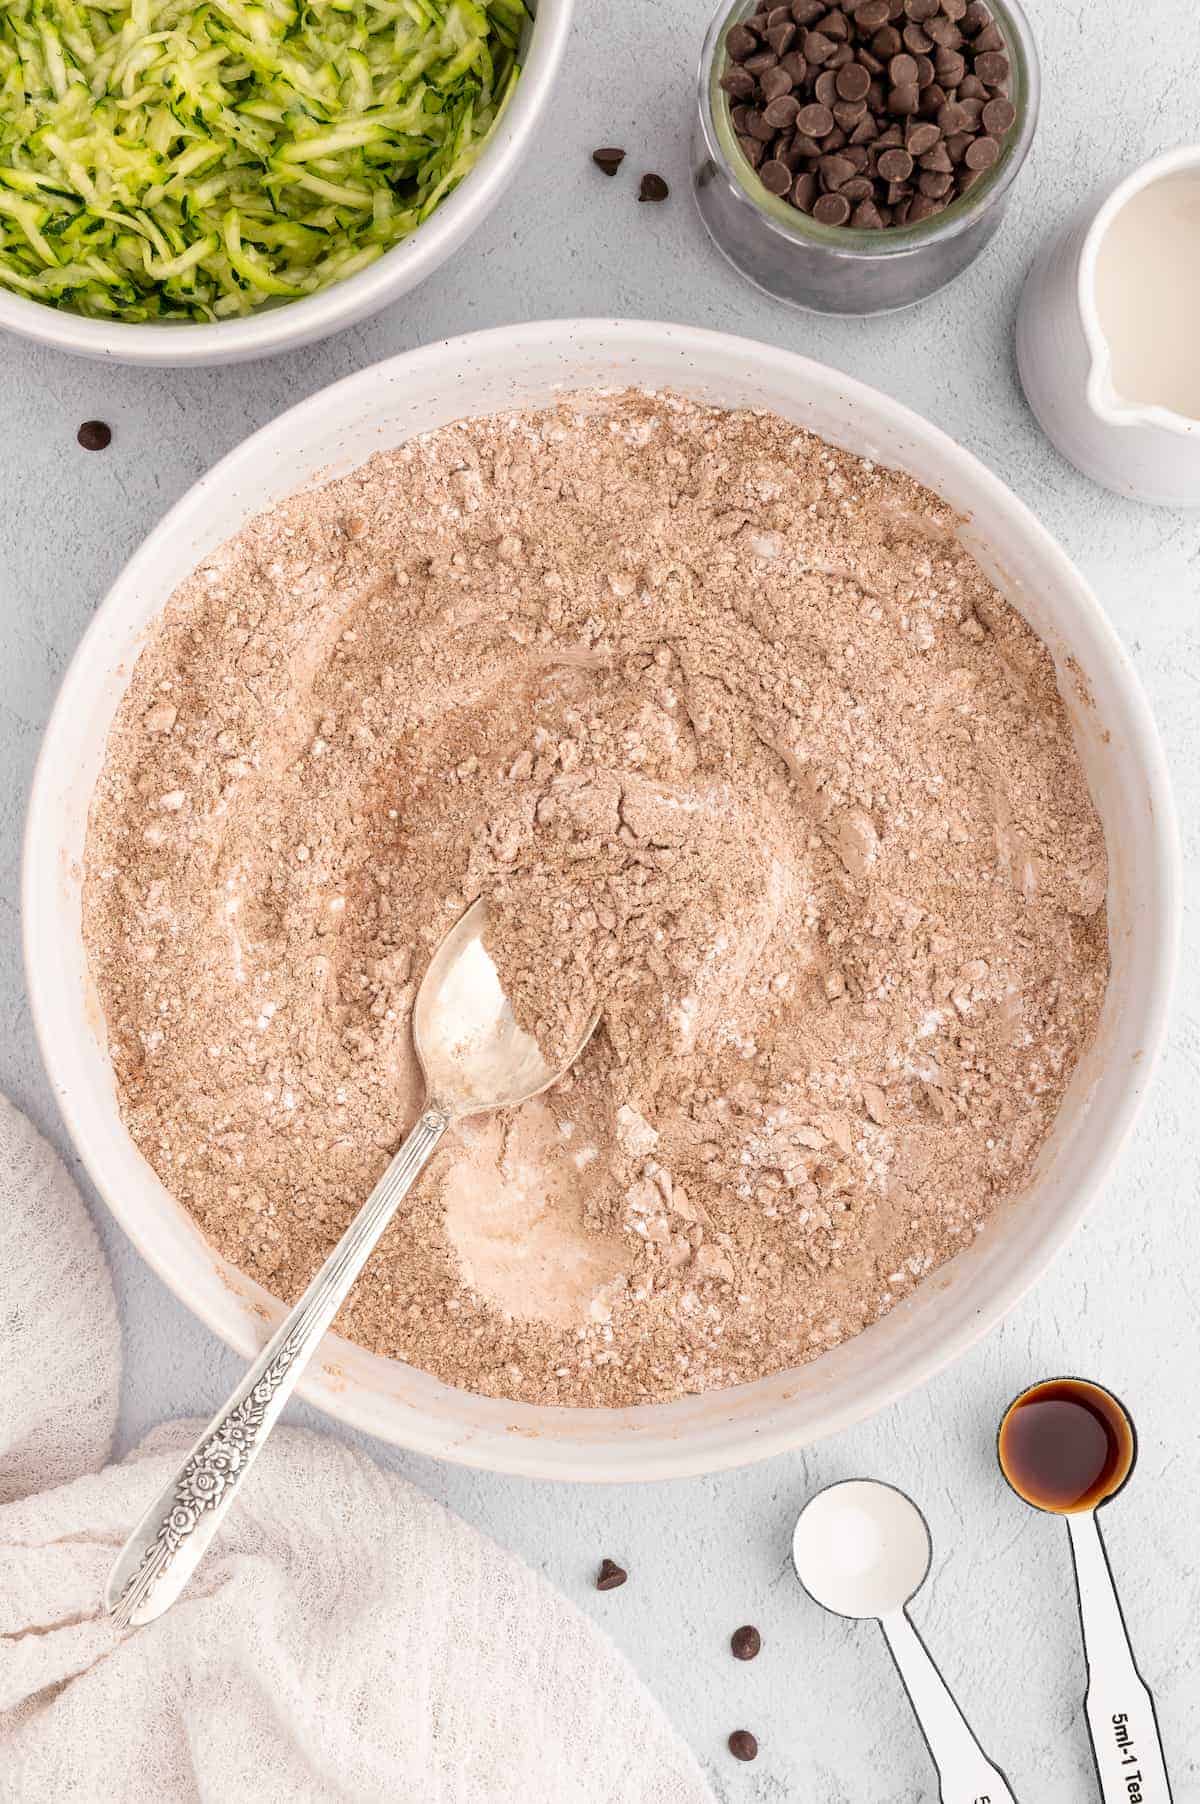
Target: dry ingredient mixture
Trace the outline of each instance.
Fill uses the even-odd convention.
[[[717,412],[671,394],[625,393],[462,423],[416,440],[259,517],[181,585],[135,668],[93,803],[86,872],[85,927],[126,1123],[150,1163],[223,1254],[285,1300],[296,1297],[383,1169],[421,1103],[409,1011],[431,948],[476,893],[489,895],[491,944],[523,1022],[553,1047],[599,1007],[602,1024],[572,1075],[523,1110],[470,1123],[448,1141],[360,1279],[338,1325],[360,1343],[481,1393],[558,1404],[627,1404],[729,1385],[803,1362],[862,1329],[974,1236],[998,1201],[1022,1187],[1097,1020],[1108,976],[1105,849],[1048,653],[959,544],[951,511],[907,477],[853,458],[769,414]]]

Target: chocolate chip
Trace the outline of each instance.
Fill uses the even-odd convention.
[[[105,422],[97,420],[90,420],[82,423],[77,432],[77,442],[84,449],[90,451],[104,451],[110,444],[113,436],[111,427]]]
[[[778,65],[763,74],[759,87],[763,101],[767,103],[791,93],[793,84],[789,74]]]
[[[796,123],[797,129],[814,138],[821,138],[833,129],[833,117],[829,108],[819,103],[814,103],[802,108],[797,117]]]
[[[730,1646],[735,1659],[747,1661],[754,1659],[761,1650],[762,1640],[760,1632],[752,1625],[744,1625],[736,1630],[731,1637]]]
[[[971,0],[961,20],[962,29],[967,36],[974,38],[987,27],[992,24],[992,15],[987,6],[982,4],[982,0]]]
[[[1000,157],[1000,145],[992,138],[985,135],[974,140],[968,147],[965,153],[965,163],[968,168],[975,171],[982,171],[992,167]]]
[[[758,1744],[755,1736],[749,1730],[739,1729],[731,1733],[728,1739],[728,1747],[734,1758],[744,1762],[752,1761],[757,1757]]]
[[[887,59],[901,52],[903,48],[903,41],[898,31],[890,24],[879,30],[871,40],[871,48],[876,57]]]
[[[933,43],[928,35],[920,25],[911,23],[904,27],[902,34],[903,41],[907,49],[914,55],[925,54],[932,49]]]
[[[998,53],[1004,50],[1004,39],[998,28],[993,24],[985,28],[975,39],[974,48],[977,55],[981,53]]]
[[[936,46],[951,50],[958,50],[963,42],[963,37],[957,26],[951,20],[944,18],[936,18],[926,22],[924,29]]]
[[[836,190],[841,188],[844,183],[852,179],[856,172],[854,164],[835,153],[821,156],[819,167],[822,183],[827,190]]]
[[[669,197],[669,187],[666,181],[657,173],[647,173],[642,176],[638,198],[640,202],[663,202]]]
[[[940,128],[935,123],[920,123],[910,126],[905,139],[905,147],[913,157],[921,156],[931,150],[939,143],[941,136]]]
[[[1010,73],[1009,59],[1002,52],[988,51],[976,57],[974,71],[976,77],[990,88],[1000,87],[1007,83]]]
[[[770,143],[776,134],[773,128],[766,124],[764,113],[751,113],[747,123],[747,130],[750,135],[764,143]]]
[[[608,1591],[618,1588],[626,1583],[628,1576],[626,1571],[609,1558],[603,1558],[595,1583],[598,1591]]]
[[[776,157],[763,163],[759,171],[759,177],[767,192],[778,197],[788,193],[793,183],[793,174],[785,162]]]
[[[826,9],[821,0],[792,0],[791,10],[792,16],[796,23],[802,26],[810,25],[820,18]]]
[[[931,19],[940,11],[940,0],[905,0],[905,12],[908,19],[920,23]]]
[[[834,53],[837,47],[834,40],[818,31],[808,31],[803,43],[803,53],[811,64],[823,65]]]
[[[851,214],[851,203],[838,193],[828,193],[821,196],[816,202],[813,208],[813,217],[822,225],[838,227],[845,225]]]
[[[920,161],[921,168],[927,171],[949,173],[953,170],[954,164],[952,158],[945,142],[940,140],[931,150],[921,156]]]
[[[841,99],[848,102],[865,102],[870,86],[871,78],[866,68],[856,62],[847,65],[837,73],[835,80],[838,94]]]
[[[1004,137],[1016,121],[1016,109],[1012,102],[1005,97],[997,97],[987,102],[982,111],[981,118],[982,126],[989,136],[999,139]]]
[[[839,99],[837,84],[837,72],[827,68],[816,77],[813,86],[814,99],[818,103],[832,109]]]
[[[603,147],[592,152],[592,161],[608,177],[615,177],[627,154],[623,149],[612,147]],[[729,72],[722,80],[722,85],[731,94],[735,91],[725,85],[731,80],[742,76],[743,72],[739,70]],[[744,77],[748,84],[747,93],[752,93],[755,87],[752,78]]]
[[[910,85],[894,86],[888,94],[887,107],[890,113],[906,117],[917,112],[919,105],[919,90],[914,82]]]
[[[820,29],[822,33],[838,42],[846,42],[850,36],[850,27],[844,13],[839,9],[835,8],[829,12],[820,23]]]
[[[862,33],[871,33],[883,26],[888,19],[888,9],[887,0],[866,0],[866,4],[859,6],[853,13],[854,22]]]
[[[775,26],[768,31],[767,41],[777,56],[782,57],[791,49],[797,39],[798,27],[789,20]]]
[[[845,198],[856,205],[865,200],[874,199],[874,184],[871,178],[860,173],[842,184],[837,191]]]
[[[929,56],[921,54],[916,58],[917,66],[917,86],[923,90],[928,88],[934,79],[934,65]]]
[[[720,87],[735,101],[749,100],[755,93],[757,86],[755,79],[747,70],[735,64],[720,78]],[[607,163],[613,153],[608,150],[593,152],[593,159],[609,174],[616,174],[616,165],[609,170]],[[601,157],[607,160],[602,162]]]
[[[832,109],[836,125],[850,133],[867,113],[866,100],[854,102],[838,101]]]
[[[800,109],[798,99],[790,93],[771,101],[764,111],[764,121],[778,131],[793,129]]]
[[[818,185],[816,177],[810,172],[799,174],[792,188],[790,197],[792,205],[806,213],[810,213],[818,194]]]
[[[765,155],[765,146],[762,141],[747,135],[741,135],[738,140],[740,149],[753,168],[758,169]]]
[[[777,66],[778,60],[773,51],[765,50],[757,53],[745,59],[743,66],[759,80],[769,70]]]
[[[886,151],[879,157],[877,165],[878,173],[890,183],[906,182],[914,169],[913,156],[904,148],[893,148]]]
[[[931,171],[922,171],[917,182],[920,193],[934,199],[940,198],[948,193],[954,184],[953,174]]]
[[[957,51],[942,48],[937,51],[934,61],[934,68],[938,80],[945,88],[955,88],[963,80],[966,70],[965,58]]]
[[[725,41],[725,48],[730,59],[736,63],[742,63],[747,58],[755,54],[759,47],[758,38],[742,24],[736,24],[730,29]]]

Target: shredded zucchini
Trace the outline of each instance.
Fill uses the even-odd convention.
[[[0,283],[40,301],[102,319],[212,321],[245,314],[270,299],[294,299],[355,273],[416,229],[475,163],[518,78],[517,46],[526,15],[524,0],[129,0],[0,0]]]

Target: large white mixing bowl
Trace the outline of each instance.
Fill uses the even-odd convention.
[[[416,434],[468,415],[544,405],[565,391],[615,383],[669,387],[724,406],[769,408],[853,451],[909,471],[960,510],[969,547],[1052,651],[1110,847],[1112,978],[1097,1046],[1080,1067],[1028,1193],[1000,1208],[973,1245],[931,1277],[884,1320],[805,1367],[726,1392],[619,1411],[545,1408],[473,1397],[331,1335],[301,1390],[310,1401],[346,1422],[423,1453],[503,1471],[564,1479],[654,1479],[721,1469],[806,1443],[876,1411],[924,1381],[990,1329],[1036,1280],[1077,1225],[1113,1162],[1147,1086],[1163,1032],[1180,916],[1178,849],[1168,779],[1155,728],[1133,669],[1085,581],[1025,507],[975,459],[905,407],[833,370],[759,344],[673,325],[597,322],[523,324],[423,348],[338,383],[258,433],[197,483],[148,538],[100,608],[66,677],[43,744],[28,817],[23,900],[28,983],[43,1056],[69,1130],[98,1189],[152,1267],[203,1321],[247,1358],[283,1314],[279,1303],[217,1256],[142,1158],[122,1124],[81,938],[81,873],[87,810],[113,717],[147,629],[177,583],[253,512]]]

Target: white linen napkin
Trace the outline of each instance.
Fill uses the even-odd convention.
[[[25,1118],[0,1097],[0,1798],[24,1804],[182,1804],[192,1800],[245,1804],[368,1804],[713,1804],[699,1767],[625,1660],[583,1615],[520,1562],[399,1479],[336,1440],[294,1429],[277,1429],[188,1592],[163,1618],[139,1630],[117,1632],[99,1603],[106,1574],[126,1534],[201,1428],[197,1421],[159,1428],[123,1463],[101,1467],[111,1444],[120,1371],[120,1337],[109,1274],[97,1238],[68,1173]]]

